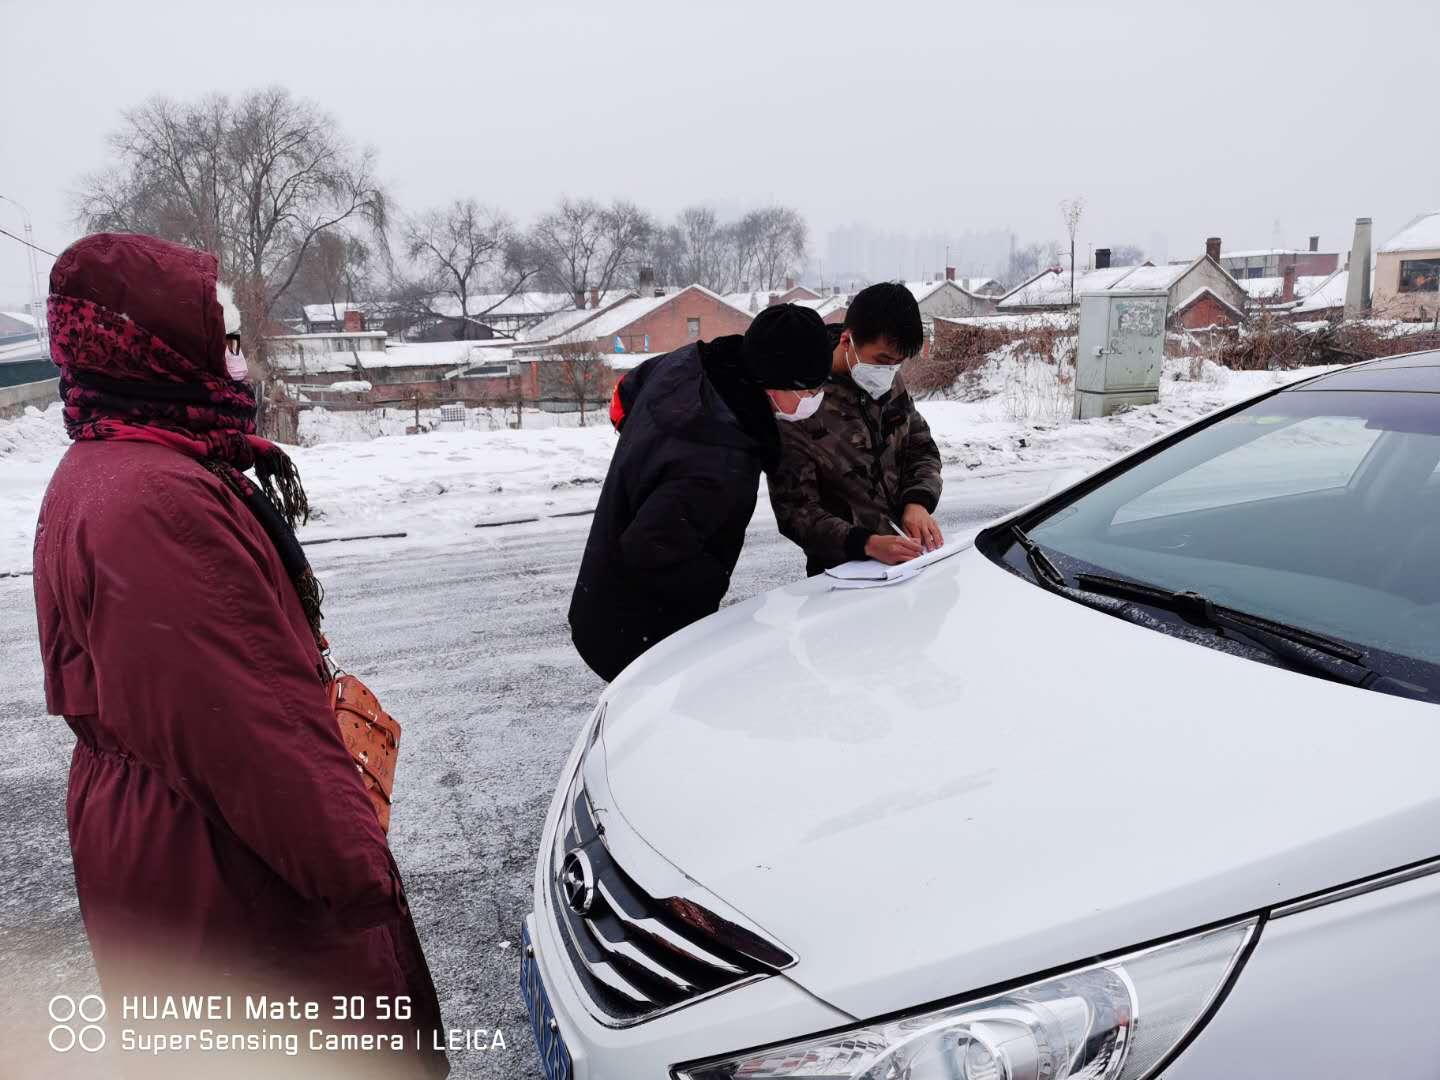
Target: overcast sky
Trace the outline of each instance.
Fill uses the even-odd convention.
[[[523,2],[306,3],[302,0],[191,3],[0,0],[5,55],[0,65],[0,192],[30,207],[38,243],[57,251],[78,234],[69,207],[77,177],[105,163],[104,139],[122,108],[158,93],[182,98],[278,83],[320,103],[353,141],[377,149],[382,173],[402,210],[471,195],[527,220],[563,193],[628,197],[663,215],[700,200],[733,207],[776,200],[802,210],[822,259],[829,230],[859,222],[880,231],[937,234],[1010,227],[1025,241],[1062,238],[1057,202],[1075,194],[1087,199],[1079,245],[1164,244],[1171,259],[1201,252],[1205,235],[1223,235],[1227,249],[1291,245],[1319,232],[1325,250],[1347,250],[1356,215],[1374,216],[1377,242],[1440,201],[1440,5],[1433,0],[1266,2],[853,2]],[[24,299],[29,289],[23,248],[0,236],[0,304]],[[19,233],[19,213],[0,203],[0,227]]]

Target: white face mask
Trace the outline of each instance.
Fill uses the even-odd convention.
[[[875,399],[882,397],[891,390],[899,365],[880,365],[861,362],[852,342],[851,347],[852,360],[850,374],[854,382],[870,396]]]
[[[233,353],[227,343],[225,354],[226,370],[230,378],[237,381],[246,381],[249,377],[248,364],[244,355],[238,348]]]
[[[787,413],[776,409],[774,413],[776,418],[783,421],[794,422],[802,421],[813,417],[819,410],[824,394],[823,390],[809,396],[799,398],[794,413]]]

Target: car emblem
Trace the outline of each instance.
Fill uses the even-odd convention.
[[[578,848],[569,852],[562,863],[559,884],[568,905],[576,914],[583,916],[588,913],[593,903],[595,880],[591,863],[584,850]]]

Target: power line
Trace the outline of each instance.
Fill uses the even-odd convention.
[[[52,258],[59,258],[56,254],[45,249],[12,233],[0,227],[0,233],[36,251],[38,251]]]

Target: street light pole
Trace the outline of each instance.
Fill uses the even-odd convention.
[[[38,341],[43,345],[48,340],[48,326],[46,314],[42,307],[40,299],[38,269],[35,255],[36,251],[30,214],[27,208],[12,198],[0,194],[0,201],[8,202],[20,211],[23,219],[23,228],[26,245],[30,277],[31,295],[31,315],[35,322]]]

